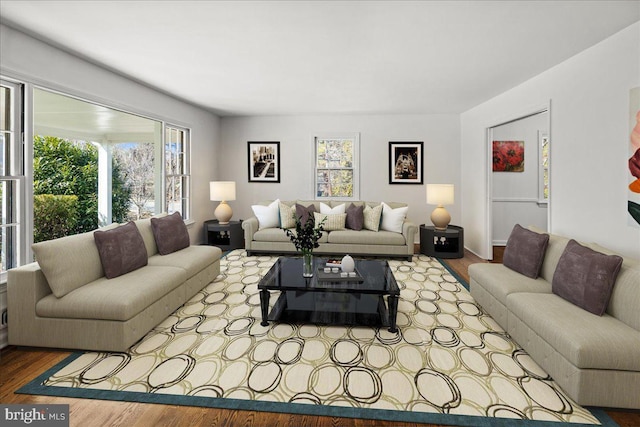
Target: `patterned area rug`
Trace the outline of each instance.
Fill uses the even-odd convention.
[[[397,321],[400,332],[393,334],[382,328],[276,324],[262,328],[257,284],[277,258],[268,256],[250,257],[238,249],[222,259],[220,276],[124,354],[91,352],[75,355],[61,367],[46,373],[36,386],[36,394],[47,394],[249,409],[467,425],[477,425],[489,421],[492,426],[510,420],[540,420],[531,425],[557,425],[560,421],[589,425],[602,423],[593,414],[568,398],[552,380],[474,301],[466,289],[437,259],[416,255],[412,261],[389,261],[401,291]],[[148,399],[143,396],[165,396],[169,399]],[[35,392],[27,386],[21,392]]]

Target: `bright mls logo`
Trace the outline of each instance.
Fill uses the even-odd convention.
[[[2,426],[12,427],[30,425],[28,426],[51,427],[69,427],[69,405],[0,405],[0,420],[3,421]]]

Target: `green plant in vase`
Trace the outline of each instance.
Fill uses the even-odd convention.
[[[326,218],[325,216],[316,228],[314,215],[309,215],[303,225],[301,216],[296,218],[295,232],[287,228],[285,232],[298,251],[302,253],[303,261],[303,277],[313,277],[313,250],[319,247],[318,241],[322,235],[323,227]]]

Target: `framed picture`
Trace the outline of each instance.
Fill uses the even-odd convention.
[[[423,142],[389,142],[389,184],[423,184]]]
[[[524,141],[493,141],[492,144],[493,168],[493,172],[524,172],[524,158],[525,154],[524,147]]]
[[[248,141],[248,182],[261,182],[280,183],[280,142],[258,142]]]

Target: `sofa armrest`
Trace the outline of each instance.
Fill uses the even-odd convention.
[[[34,262],[8,271],[7,292],[7,304],[9,343],[19,345],[23,344],[23,337],[27,336],[37,328],[36,323],[36,303],[46,296],[52,293],[48,283],[38,263]]]
[[[258,229],[259,225],[257,217],[254,216],[247,219],[242,222],[242,227],[244,231],[245,245],[245,249],[250,250],[252,246],[250,245],[253,240],[253,236]]]
[[[417,225],[410,221],[405,221],[403,224],[403,229],[402,233],[406,241],[408,246],[410,246],[411,253],[413,253],[413,246],[415,242],[415,237],[418,229]]]

